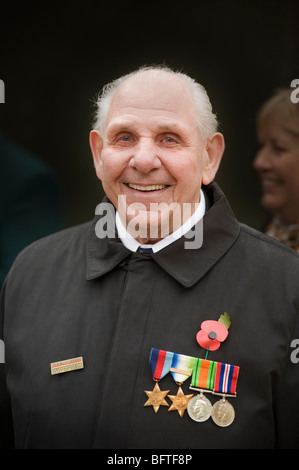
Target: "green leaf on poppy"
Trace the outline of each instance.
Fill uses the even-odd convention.
[[[224,314],[222,314],[218,320],[220,323],[224,324],[224,325],[228,330],[231,324],[230,317],[227,312],[224,312]]]

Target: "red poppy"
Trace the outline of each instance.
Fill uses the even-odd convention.
[[[199,330],[196,336],[197,341],[202,348],[207,349],[211,351],[215,351],[219,348],[221,343],[227,338],[228,334],[228,330],[224,324],[218,321],[210,320],[206,320],[201,325],[201,330]]]

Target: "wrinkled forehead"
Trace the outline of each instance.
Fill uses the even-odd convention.
[[[116,109],[126,109],[133,108],[143,110],[162,110],[184,114],[188,113],[195,112],[191,91],[187,84],[181,78],[164,71],[144,71],[133,76],[124,81],[117,89],[112,99],[109,111],[110,116]]]

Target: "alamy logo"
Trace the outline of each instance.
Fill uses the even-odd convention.
[[[5,363],[5,349],[3,340],[0,340],[0,364],[3,363]]]
[[[5,86],[4,81],[0,79],[0,103],[5,103]]]
[[[292,352],[290,358],[292,363],[295,364],[299,363],[299,356],[298,358],[299,350],[299,339],[293,339],[291,343],[291,348],[295,348]]]
[[[151,239],[164,238],[171,234],[175,240],[183,235],[181,226],[182,220],[187,221],[185,226],[189,227],[184,236],[188,241],[183,242],[185,249],[197,249],[201,247],[203,243],[203,223],[202,219],[194,225],[191,224],[192,216],[192,204],[184,203],[182,208],[177,202],[169,205],[165,203],[151,203],[149,212],[143,203],[133,203],[126,206],[126,196],[120,195],[118,198],[118,213],[122,221],[126,221],[126,216],[130,217],[127,226],[127,231],[134,239]],[[113,205],[110,203],[103,202],[96,207],[95,214],[101,216],[95,227],[95,233],[98,238],[115,238],[115,215]]]
[[[295,88],[295,90],[291,92],[290,98],[292,102],[293,103],[295,104],[299,102],[299,79],[293,79],[290,85],[293,88]]]

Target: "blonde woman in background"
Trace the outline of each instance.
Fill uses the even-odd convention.
[[[253,165],[259,176],[262,188],[262,206],[274,215],[265,232],[299,252],[299,105],[291,101],[291,89],[284,89],[279,91],[261,107],[257,119],[257,134],[260,147],[254,160]]]

